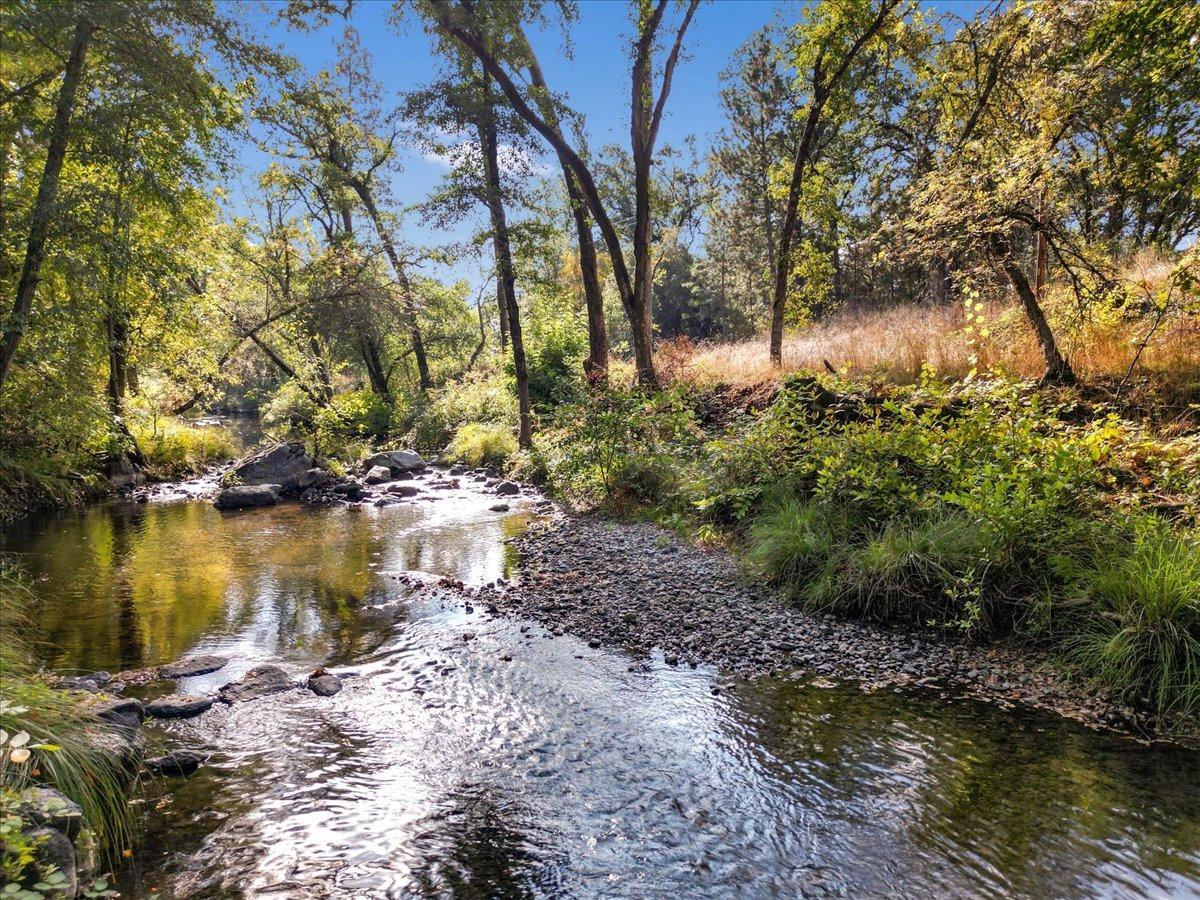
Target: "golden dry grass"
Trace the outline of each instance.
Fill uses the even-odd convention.
[[[1020,377],[1039,377],[1044,367],[1034,338],[1018,308],[996,304],[983,310],[983,321],[988,330],[987,338],[977,338],[967,330],[962,307],[907,306],[868,311],[846,311],[784,339],[782,371],[825,371],[826,364],[852,375],[879,377],[898,382],[912,382],[927,364],[943,375],[960,378],[973,368],[984,370],[997,366]],[[702,345],[682,357],[678,346],[670,345],[659,355],[663,367],[678,379],[704,383],[749,383],[779,374],[770,366],[766,336],[745,341]],[[1124,323],[1114,327],[1089,326],[1073,329],[1060,327],[1060,341],[1080,376],[1122,376],[1128,369],[1149,325]],[[1194,317],[1180,317],[1160,327],[1139,360],[1138,371],[1178,379],[1200,379],[1200,322]]]

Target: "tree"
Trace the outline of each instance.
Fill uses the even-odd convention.
[[[793,156],[786,203],[779,235],[771,320],[770,359],[777,366],[782,366],[782,345],[787,301],[793,273],[793,244],[796,235],[800,201],[826,107],[843,87],[843,82],[861,53],[888,23],[902,0],[879,0],[876,7],[868,0],[825,0],[806,10],[807,19],[797,29],[798,42],[793,51],[793,61],[808,99],[804,112],[804,125]]]
[[[538,104],[518,87],[507,67],[514,67],[513,59],[534,58],[532,49],[520,30],[522,8],[515,4],[503,15],[482,15],[471,0],[429,0],[421,5],[438,27],[472,52],[499,86],[515,110],[532,126],[570,166],[608,248],[619,293],[630,326],[638,379],[644,387],[655,388],[658,382],[653,363],[652,301],[653,274],[650,252],[650,175],[659,128],[686,33],[700,0],[688,1],[661,72],[659,89],[654,91],[654,53],[664,22],[669,0],[638,0],[631,84],[631,151],[634,164],[636,203],[631,271],[620,237],[600,197],[592,172],[558,127],[533,108]],[[494,5],[490,11],[505,9]]]
[[[102,83],[138,84],[144,103],[157,105],[186,94],[194,101],[173,116],[173,123],[184,127],[189,148],[204,150],[218,129],[231,127],[236,118],[224,95],[225,89],[209,70],[205,49],[212,50],[235,72],[278,72],[287,68],[286,60],[242,36],[239,27],[211,4],[164,0],[144,4],[123,2],[100,3],[87,0],[69,4],[33,0],[24,4],[5,6],[3,23],[7,54],[14,44],[21,60],[40,58],[27,45],[54,48],[40,70],[12,97],[27,120],[14,120],[4,135],[5,233],[24,228],[23,258],[0,344],[0,391],[9,379],[19,344],[27,331],[50,242],[75,221],[58,208],[64,165],[81,140],[106,137],[114,123],[106,118],[92,90]],[[32,167],[10,170],[18,132],[44,136],[44,159],[37,160],[38,187],[27,208],[12,209],[14,197],[6,185],[13,170],[21,182]],[[59,84],[49,122],[38,121],[37,92],[57,79]],[[7,253],[0,275],[7,293],[10,270]],[[81,106],[88,119],[81,123]]]
[[[394,114],[383,114],[378,107],[378,91],[369,74],[369,60],[353,41],[345,45],[337,71],[342,80],[339,84],[332,73],[323,72],[307,83],[293,85],[274,103],[264,106],[258,115],[289,138],[298,162],[312,169],[305,177],[322,203],[331,204],[342,223],[341,228],[352,238],[352,202],[359,204],[370,221],[394,275],[402,302],[402,315],[417,366],[420,388],[427,391],[433,383],[418,311],[417,297],[408,270],[411,260],[398,246],[380,200],[385,188],[380,174],[396,167],[396,141],[400,131]],[[362,355],[374,388],[383,396],[388,394],[378,343],[365,334]]]

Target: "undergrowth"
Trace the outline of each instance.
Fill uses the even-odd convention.
[[[1026,383],[999,377],[944,384],[928,369],[913,386],[790,375],[767,410],[741,415],[718,431],[701,427],[701,392],[682,384],[653,398],[610,388],[563,408],[536,448],[553,486],[575,505],[646,516],[709,540],[722,539],[740,549],[752,576],[770,583],[787,599],[814,611],[947,629],[979,641],[1007,635],[1047,646],[1078,674],[1104,682],[1131,701],[1174,717],[1200,710],[1200,570],[1196,526],[1200,511],[1200,447],[1191,428],[1174,428],[1168,437],[1074,391],[1037,390]]]

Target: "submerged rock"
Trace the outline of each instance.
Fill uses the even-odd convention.
[[[36,825],[49,827],[64,833],[69,839],[74,840],[82,830],[83,816],[81,807],[54,789],[42,786],[23,789],[16,805],[16,812],[24,818]]]
[[[342,682],[339,677],[318,668],[307,680],[307,688],[318,696],[327,697],[337,694],[342,688]]]
[[[302,442],[287,442],[268,447],[236,463],[229,473],[229,478],[237,484],[248,486],[269,484],[282,485],[293,479],[297,479],[310,470],[316,468],[316,463],[312,456],[308,454]]]
[[[386,493],[402,497],[413,497],[420,493],[420,489],[414,485],[410,484],[391,484],[386,489]]]
[[[161,756],[146,759],[144,764],[147,769],[157,774],[172,776],[185,776],[194,773],[204,761],[208,758],[208,754],[194,749],[175,749]]]
[[[152,717],[161,718],[187,718],[196,716],[209,709],[216,700],[212,696],[172,694],[149,702],[145,705],[145,712]]]
[[[495,512],[506,512],[510,510],[509,504],[505,503],[498,503],[489,507],[489,510]]]
[[[272,694],[293,689],[296,685],[286,671],[275,665],[265,665],[250,670],[240,681],[232,682],[221,687],[219,691],[220,698],[225,704],[255,699]]]
[[[280,484],[258,484],[232,487],[224,489],[214,500],[214,506],[219,509],[230,510],[268,506],[277,503],[279,499]]]
[[[427,465],[420,455],[411,450],[393,450],[376,453],[366,458],[362,465],[364,470],[369,470],[375,467],[383,467],[394,473],[420,471],[425,469]]]
[[[224,656],[208,654],[179,660],[173,663],[165,665],[159,668],[158,673],[162,678],[175,679],[206,674],[216,671],[224,667],[230,659]]]

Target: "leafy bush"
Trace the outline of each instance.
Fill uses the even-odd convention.
[[[570,292],[544,285],[539,291],[535,302],[530,305],[525,327],[530,398],[535,409],[547,410],[578,401],[583,383],[581,376],[587,348],[587,329],[584,315],[576,306]],[[515,373],[510,359],[506,364],[506,372],[515,382]]]
[[[672,503],[680,493],[681,469],[689,454],[697,451],[703,436],[681,391],[670,391],[651,396],[612,389],[594,392],[580,403],[560,408],[556,418],[557,427],[543,431],[538,438],[538,449],[545,460],[550,480],[561,493],[582,505],[600,505],[616,511],[626,510],[635,505]]]
[[[517,449],[517,442],[510,429],[504,426],[494,425],[472,422],[459,427],[448,449],[447,455],[453,461],[466,463],[473,466],[490,465],[501,466]]]
[[[172,419],[130,422],[130,430],[145,458],[151,474],[160,478],[176,478],[200,472],[213,463],[230,459],[236,455],[236,449],[229,433],[219,427],[200,427]]]
[[[450,382],[418,401],[411,414],[411,425],[407,428],[406,443],[419,449],[439,451],[446,447],[460,426],[473,422],[515,427],[517,420],[516,399],[504,378],[494,373],[471,373],[458,381]]]

